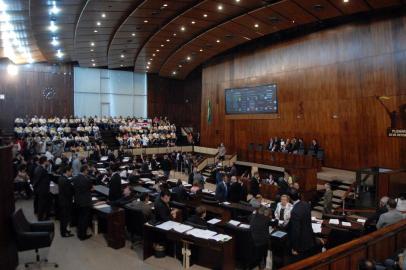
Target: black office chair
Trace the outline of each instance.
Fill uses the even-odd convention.
[[[138,245],[142,244],[143,234],[143,230],[144,224],[148,221],[141,210],[138,210],[130,208],[126,206],[124,206],[125,212],[126,218],[125,216],[127,230],[130,235],[130,239],[132,243],[131,249]],[[134,237],[137,236],[139,237]]]
[[[46,259],[41,260],[39,253],[39,248],[47,248],[51,246],[54,236],[54,226],[53,222],[44,222],[30,223],[26,218],[21,208],[12,215],[12,222],[14,230],[16,237],[16,242],[18,251],[35,250],[36,256],[36,261],[25,263],[25,267],[27,268],[31,265],[37,265],[40,269],[42,265],[48,265],[58,267],[58,263],[51,263]]]

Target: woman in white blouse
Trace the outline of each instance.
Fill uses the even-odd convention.
[[[289,203],[289,196],[285,195],[283,195],[281,196],[281,200],[277,205],[277,207],[275,211],[275,218],[280,222],[278,223],[282,226],[286,226],[288,223],[290,218],[290,214],[293,206],[291,205],[293,204]]]

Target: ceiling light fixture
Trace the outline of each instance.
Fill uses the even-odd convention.
[[[95,29],[94,32],[95,33],[97,33],[99,31]]]
[[[136,34],[134,33],[130,34],[134,37]]]
[[[123,54],[120,55],[121,58],[125,58],[125,55]]]
[[[106,18],[106,14],[104,13],[102,13],[101,16],[102,18]]]
[[[58,41],[56,36],[53,36],[52,39],[51,44],[54,46],[58,46],[60,44],[59,41]]]
[[[148,20],[144,20],[144,23],[148,23]]]
[[[170,42],[170,39],[167,39],[166,42]]]
[[[91,62],[94,62],[96,60],[92,59],[91,58]]]
[[[49,14],[55,15],[59,13],[60,11],[61,10],[57,7],[56,2],[57,1],[53,1],[52,4],[52,8],[50,8],[49,12],[51,13]]]
[[[99,21],[97,21],[96,24],[97,26],[101,26],[101,22]]]
[[[217,43],[221,43],[220,42],[219,38],[218,40],[216,40]]]
[[[223,6],[222,5],[218,5],[217,9],[221,11],[222,9],[223,11]]]
[[[58,58],[63,58],[63,54],[64,55],[61,51],[62,50],[58,49],[56,55]]]
[[[174,33],[173,32],[173,36],[176,36],[178,34]]]
[[[51,19],[50,24],[48,28],[51,32],[55,32],[59,29],[58,28],[56,25],[54,20],[52,20]]]
[[[97,65],[94,63],[91,65],[94,67]]]
[[[255,24],[254,27],[257,28],[259,27],[259,24]]]
[[[96,43],[92,42],[89,44],[93,47],[96,45],[94,44]]]
[[[207,14],[203,14],[203,17],[206,18],[209,16]]]
[[[123,64],[120,64],[120,67],[123,67]]]
[[[197,22],[193,21],[190,23],[194,24]]]
[[[172,74],[175,75],[178,73],[175,71],[173,71]]]
[[[180,29],[181,31],[185,31],[186,29],[183,25]]]
[[[189,56],[187,56],[186,60],[189,61],[191,60],[191,57]]]
[[[156,52],[159,52],[161,50],[157,49],[156,48]]]

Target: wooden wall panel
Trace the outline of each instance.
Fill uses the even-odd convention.
[[[390,100],[384,101],[391,110],[398,110],[400,105],[406,103],[406,16],[398,15],[391,18],[366,19],[361,22],[355,22],[277,43],[252,43],[228,54],[218,57],[204,66],[202,74],[201,131],[202,144],[211,147],[217,146],[221,142],[225,143],[230,152],[245,152],[249,143],[266,143],[271,136],[288,137],[303,137],[307,144],[316,137],[326,152],[325,166],[348,169],[355,169],[368,166],[381,166],[395,168],[406,166],[406,140],[402,138],[388,138],[385,131],[390,125],[390,120],[384,109],[377,100],[376,96],[389,96]],[[276,82],[278,86],[279,110],[280,118],[269,120],[233,120],[225,119],[225,110],[224,89],[231,87],[252,86]],[[209,99],[212,104],[212,124],[207,123],[207,105]],[[303,115],[299,117],[301,103],[303,108]]]
[[[147,78],[148,98],[148,117],[163,116],[167,116],[170,121],[174,122],[177,126],[192,127],[196,130],[200,129],[201,90],[201,70],[197,70],[192,73],[184,81],[160,77],[155,74],[148,74]]]
[[[3,60],[0,64],[0,94],[5,94],[5,99],[0,101],[0,128],[7,130],[12,128],[15,118],[34,115],[47,117],[50,116],[61,116],[73,114],[73,70],[71,64],[56,65],[39,63],[30,65],[19,66],[19,73],[14,76],[9,75],[7,71],[8,62]],[[54,97],[48,100],[44,97],[43,92],[46,87],[52,87],[56,93]]]

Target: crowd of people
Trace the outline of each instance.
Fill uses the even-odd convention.
[[[302,138],[295,138],[297,137],[289,138],[285,138],[287,139],[275,137],[274,138],[270,138],[268,145],[268,150],[272,152],[281,152],[297,154],[310,154],[316,156],[321,148],[317,140],[313,139],[309,146],[306,148],[305,144]]]
[[[93,141],[100,139],[100,134],[101,130],[109,130],[116,134],[117,144],[125,148],[136,148],[154,146],[174,146],[177,140],[176,131],[176,126],[170,123],[166,117],[156,117],[152,119],[139,118],[135,117],[100,117],[96,116],[92,117],[56,117],[48,118],[33,116],[35,117],[15,118],[14,131],[16,138],[28,141],[26,142],[34,141],[40,144],[44,144],[56,142],[61,142],[69,147],[72,146],[88,146]]]

